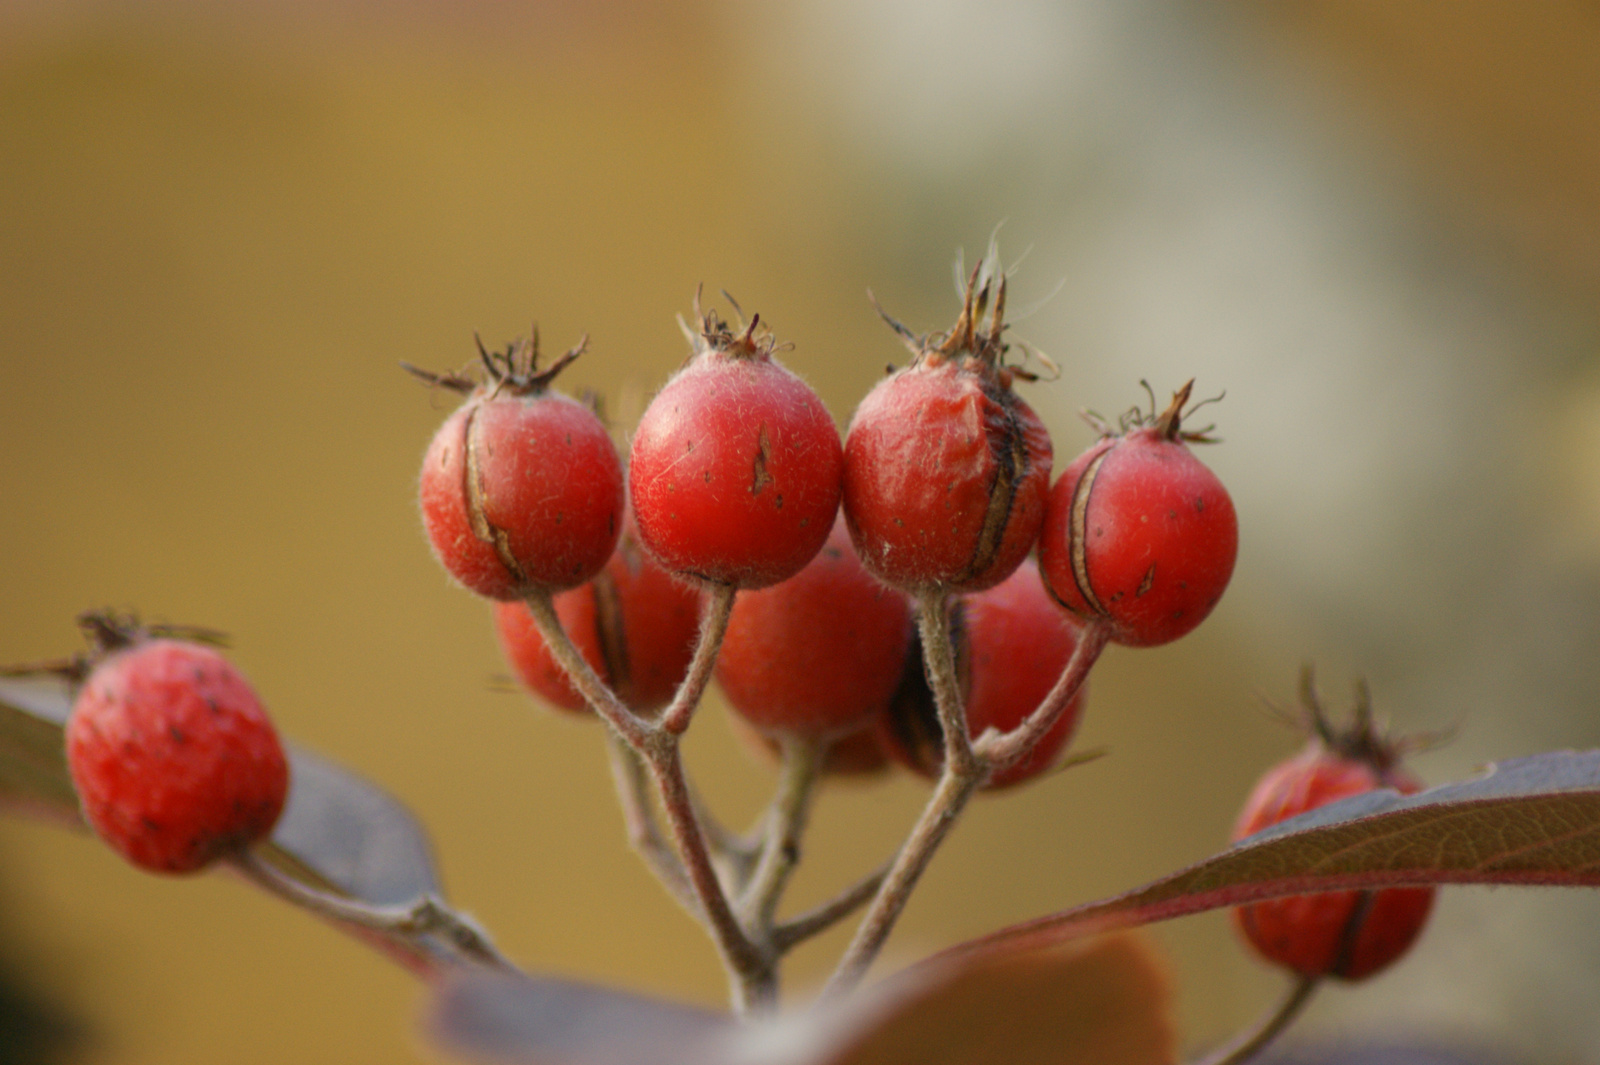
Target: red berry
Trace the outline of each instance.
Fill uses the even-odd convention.
[[[1041,420],[1011,388],[1014,372],[1001,364],[1005,283],[1002,276],[989,332],[976,332],[988,295],[987,283],[974,294],[975,272],[960,319],[946,337],[908,338],[916,359],[880,382],[857,407],[845,443],[844,506],[853,539],[866,567],[888,583],[907,589],[939,587],[954,591],[975,591],[997,584],[1015,570],[1037,541],[1048,491],[1053,446]]]
[[[668,704],[688,670],[699,625],[700,592],[666,572],[644,554],[628,528],[607,565],[591,582],[553,597],[555,612],[584,659],[629,708],[644,715]],[[496,603],[496,626],[503,653],[524,684],[536,694],[558,708],[583,712],[589,707],[551,655],[524,602]]]
[[[1178,392],[1166,412],[1152,422],[1102,439],[1067,467],[1051,492],[1040,543],[1040,564],[1046,586],[1059,603],[1082,618],[1110,623],[1114,643],[1147,647],[1175,640],[1195,628],[1217,604],[1231,576],[1237,552],[1237,520],[1232,501],[1217,477],[1192,454],[1185,441],[1206,439],[1200,434],[1185,434],[1180,428],[1180,412],[1190,393],[1192,381]]]
[[[884,775],[890,764],[889,757],[880,740],[875,725],[871,723],[828,741],[820,772],[827,777],[866,780]],[[767,762],[776,764],[781,757],[782,748],[779,740],[759,730],[738,714],[729,717],[736,735],[742,744]]]
[[[629,463],[629,487],[643,545],[669,570],[712,582],[753,589],[775,584],[796,574],[812,559],[828,536],[838,507],[842,461],[838,430],[812,389],[773,358],[771,336],[756,336],[759,315],[737,336],[713,312],[701,316],[695,357],[664,386],[646,410],[635,433]]]
[[[552,378],[584,348],[582,342],[546,371],[537,371],[537,334],[532,341],[492,355],[479,348],[490,379],[480,386],[461,376],[418,373],[430,382],[470,394],[464,404],[445,421],[427,450],[420,479],[421,511],[434,552],[450,574],[473,592],[497,600],[518,599],[537,591],[560,591],[586,582],[604,566],[617,542],[624,507],[622,470],[614,445],[596,414],[583,404],[547,389]]]
[[[96,665],[79,694],[66,727],[67,762],[86,819],[97,835],[133,864],[153,872],[178,873],[197,871],[224,855],[268,836],[283,808],[288,790],[288,766],[279,739],[260,701],[239,672],[216,650],[180,640],[151,639],[110,654]]]
[[[995,587],[954,601],[951,612],[957,671],[966,705],[969,734],[975,738],[991,727],[1003,734],[1017,727],[1036,709],[1058,680],[1077,645],[1078,629],[1045,595],[1033,560],[1025,560],[1013,575]],[[908,669],[903,686],[879,729],[890,756],[925,776],[936,776],[943,764],[943,733],[921,668]],[[1027,756],[993,776],[984,786],[988,789],[1002,788],[1028,780],[1051,768],[1077,728],[1088,686],[1081,688],[1059,719]]]
[[[821,738],[858,730],[885,707],[899,684],[911,639],[911,612],[903,594],[877,581],[861,566],[841,519],[816,557],[798,575],[765,589],[742,592],[735,601],[714,673],[732,709],[759,729],[769,733]]]
[[[1436,893],[1431,887],[1329,892],[1273,899],[1240,907],[1233,911],[1237,928],[1263,957],[1304,976],[1332,976],[1359,981],[1390,965],[1407,951],[1425,924]],[[1355,730],[1337,737],[1323,723],[1320,707],[1312,707],[1313,722],[1321,734],[1300,753],[1268,771],[1252,791],[1233,831],[1235,841],[1285,820],[1327,804],[1379,788],[1391,788],[1405,795],[1420,791],[1420,782],[1395,764],[1396,748],[1376,737],[1363,700]]]

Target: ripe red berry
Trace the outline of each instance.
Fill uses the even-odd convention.
[[[478,594],[497,600],[519,599],[533,592],[570,589],[592,578],[609,559],[620,533],[624,502],[621,463],[604,425],[589,407],[547,388],[554,376],[583,350],[583,342],[546,370],[537,370],[538,334],[531,341],[492,355],[479,348],[489,379],[479,386],[465,377],[413,371],[431,382],[469,395],[439,429],[425,455],[420,482],[421,514],[436,555],[453,577]]]
[[[111,653],[95,666],[79,694],[66,727],[67,762],[86,819],[97,835],[133,864],[154,872],[189,873],[269,835],[282,810],[288,790],[288,767],[280,741],[260,701],[239,672],[216,650],[193,643],[170,639],[150,639]]]
[[[1307,977],[1331,976],[1358,981],[1390,965],[1408,950],[1426,922],[1436,892],[1431,887],[1329,892],[1273,899],[1236,908],[1235,926],[1264,958]],[[1421,790],[1419,781],[1396,764],[1397,750],[1374,732],[1364,693],[1354,730],[1338,736],[1328,728],[1319,706],[1307,699],[1317,734],[1302,752],[1266,772],[1249,796],[1232,834],[1236,841],[1277,823],[1335,801],[1380,788],[1391,788],[1405,795]]]
[[[1011,388],[1016,371],[1002,366],[1005,280],[1001,277],[988,333],[977,332],[990,290],[973,273],[962,314],[948,335],[916,338],[892,320],[917,356],[911,364],[880,381],[857,408],[846,435],[843,505],[855,545],[868,569],[890,584],[910,590],[938,587],[954,591],[976,591],[996,584],[1011,574],[1037,541],[1049,486],[1053,447],[1041,420]]]
[[[741,588],[761,588],[794,576],[813,558],[830,532],[838,508],[842,461],[838,430],[813,390],[773,358],[771,335],[757,336],[758,315],[737,335],[713,313],[702,314],[693,359],[664,386],[646,410],[635,433],[629,463],[629,488],[643,544],[664,566],[675,572]]]
[[[885,707],[900,681],[911,639],[912,623],[905,595],[875,580],[860,564],[841,519],[816,557],[796,576],[767,588],[741,593],[735,601],[714,673],[732,709],[766,733],[821,738],[858,730]]]
[[[591,582],[553,597],[555,612],[584,659],[629,708],[643,715],[669,704],[688,669],[699,624],[700,592],[663,570],[641,551],[631,529],[626,530],[606,567]],[[495,620],[502,651],[522,682],[533,692],[560,709],[586,711],[587,704],[552,657],[524,602],[496,603]]]
[[[1192,381],[1179,391],[1166,411],[1147,425],[1134,411],[1135,425],[1119,435],[1109,434],[1068,465],[1051,492],[1040,542],[1041,571],[1050,594],[1064,607],[1083,618],[1110,623],[1114,643],[1149,647],[1177,639],[1195,628],[1217,604],[1231,576],[1237,552],[1237,520],[1232,501],[1217,477],[1194,456],[1185,442],[1206,440],[1203,434],[1185,434],[1180,427],[1181,409],[1190,395]]]
[[[1031,558],[999,585],[952,602],[951,616],[957,671],[965,701],[969,734],[975,738],[991,727],[1003,734],[1017,727],[1039,706],[1061,675],[1078,643],[1078,628],[1046,596]],[[908,670],[890,712],[880,722],[880,735],[890,756],[927,777],[937,776],[943,764],[943,732],[920,666]],[[1054,765],[1076,729],[1087,693],[1086,684],[1068,705],[1057,722],[1027,756],[994,775],[984,786],[991,790],[1014,785],[1037,776]]]
[[[875,723],[869,723],[861,728],[828,741],[820,772],[829,777],[863,781],[883,776],[891,763],[880,740]],[[775,764],[781,759],[782,749],[780,740],[760,731],[738,714],[732,714],[729,719],[736,735],[742,744],[767,763]]]

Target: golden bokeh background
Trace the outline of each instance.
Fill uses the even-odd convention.
[[[898,959],[1140,882],[1217,849],[1253,776],[1294,743],[1261,712],[1257,691],[1286,698],[1299,662],[1315,657],[1335,692],[1361,671],[1406,728],[1467,724],[1456,746],[1419,763],[1435,779],[1464,774],[1491,757],[1600,742],[1600,431],[1600,12],[1578,3],[997,5],[640,3],[227,5],[192,1],[157,5],[0,3],[0,660],[43,659],[75,648],[74,614],[99,604],[226,630],[285,733],[385,784],[430,830],[450,895],[528,967],[713,1005],[724,997],[711,948],[626,851],[595,729],[501,692],[486,606],[448,584],[428,555],[413,503],[416,463],[444,407],[396,364],[448,368],[537,324],[549,348],[593,340],[562,383],[599,391],[623,426],[685,354],[675,320],[700,282],[769,320],[840,421],[900,350],[862,296],[867,287],[916,329],[941,327],[955,312],[948,264],[957,246],[979,251],[997,221],[1009,256],[1034,247],[1014,289],[1018,306],[1062,292],[1018,330],[1062,364],[1061,380],[1028,388],[1055,435],[1059,466],[1091,439],[1077,407],[1114,411],[1189,374],[1230,396],[1215,412],[1227,444],[1204,455],[1234,488],[1245,532],[1236,587],[1205,628],[1171,649],[1111,653],[1098,672],[1081,742],[1114,756],[974,810],[934,867],[893,944]],[[417,986],[366,948],[224,877],[164,880],[129,870],[87,838],[0,820],[0,965],[83,1028],[67,1059],[104,1065],[186,1061],[345,1063],[441,1060],[416,1034]],[[1575,1057],[1596,1043],[1595,905],[1585,898],[1452,892],[1419,955],[1372,990],[1328,994],[1306,1029],[1347,1037],[1370,1029]],[[1260,1009],[1277,989],[1213,915],[1166,929],[1188,1041],[1214,1041]],[[825,797],[796,896],[802,903],[876,864],[915,815],[923,788],[901,779]],[[754,815],[771,780],[731,739],[713,704],[690,739],[691,771],[735,823]],[[792,986],[815,986],[843,941],[837,934],[796,957]]]

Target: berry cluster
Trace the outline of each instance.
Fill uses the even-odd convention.
[[[991,253],[966,279],[960,316],[948,331],[919,335],[884,315],[913,355],[861,400],[843,437],[816,394],[775,357],[779,347],[758,316],[730,322],[695,301],[689,361],[661,387],[634,428],[625,464],[596,411],[550,390],[551,380],[585,345],[541,370],[536,341],[480,354],[481,375],[413,373],[467,397],[430,444],[421,474],[421,515],[438,559],[467,588],[494,600],[501,648],[526,687],[558,708],[596,711],[619,740],[625,806],[644,855],[704,919],[749,996],[763,996],[783,935],[772,914],[792,857],[727,854],[726,836],[692,800],[676,745],[713,678],[754,746],[782,759],[779,808],[796,838],[816,779],[877,774],[896,763],[940,781],[921,830],[886,873],[838,978],[852,982],[877,950],[932,852],[972,793],[1020,784],[1057,766],[1082,712],[1087,674],[1105,645],[1156,646],[1188,633],[1214,608],[1231,575],[1237,547],[1236,515],[1226,491],[1189,448],[1207,437],[1184,428],[1191,386],[1181,388],[1163,412],[1131,410],[1116,428],[1095,420],[1102,436],[1051,488],[1052,444],[1044,424],[1014,388],[1036,376],[1007,361],[1006,279]],[[660,836],[647,800],[627,790],[652,777],[671,843]]]
[[[634,843],[659,877],[709,929],[732,976],[739,1009],[770,1006],[783,953],[865,905],[829,990],[849,988],[877,954],[931,856],[975,792],[1016,786],[1058,768],[1083,711],[1088,673],[1107,644],[1154,647],[1190,633],[1216,606],[1232,575],[1239,535],[1230,495],[1189,446],[1211,438],[1189,428],[1191,381],[1162,410],[1133,408],[1113,425],[1090,415],[1101,436],[1054,481],[1050,434],[1013,386],[1036,377],[1007,361],[1006,279],[991,253],[965,280],[961,313],[949,331],[918,335],[884,315],[914,356],[862,399],[843,438],[813,390],[774,357],[779,347],[757,317],[731,324],[696,303],[691,357],[643,412],[624,463],[595,407],[552,391],[553,379],[586,348],[585,340],[542,369],[537,335],[493,353],[478,344],[479,374],[411,372],[465,398],[429,444],[420,478],[421,513],[433,550],[452,578],[491,601],[503,654],[528,689],[559,709],[597,715],[610,726],[615,774]],[[50,668],[81,684],[66,730],[66,755],[85,821],[129,862],[160,873],[194,872],[220,859],[311,908],[372,930],[441,919],[438,908],[393,916],[289,882],[248,849],[269,836],[288,798],[289,763],[258,698],[203,631],[141,627],[134,619],[93,612],[82,619],[94,651]],[[1270,899],[1238,908],[1236,924],[1256,951],[1297,976],[1296,990],[1240,1054],[1259,1048],[1325,976],[1357,981],[1405,953],[1429,915],[1434,889],[1402,887]],[[922,816],[886,867],[808,914],[780,921],[777,905],[799,856],[810,800],[821,779],[880,775],[896,764],[937,782]],[[1238,818],[1236,840],[1336,800],[1384,787],[1408,794],[1421,787],[1398,763],[1406,746],[1379,735],[1363,687],[1350,730],[1332,728],[1307,673],[1302,688],[1308,747],[1264,776]],[[714,679],[753,748],[779,761],[780,782],[764,824],[748,837],[723,829],[695,796],[680,758],[680,739]],[[451,942],[500,964],[467,923],[455,923]]]
[[[539,369],[537,341],[481,355],[483,383],[455,374],[420,374],[468,397],[437,432],[423,464],[420,505],[430,540],[445,569],[470,589],[495,600],[497,629],[505,655],[527,687],[554,705],[575,711],[593,703],[557,658],[525,600],[554,595],[554,613],[594,677],[633,715],[650,715],[667,705],[690,669],[701,588],[737,592],[713,668],[731,707],[762,735],[829,741],[861,733],[888,759],[937,776],[946,744],[933,684],[924,672],[916,602],[938,599],[969,736],[1012,732],[1042,705],[1089,626],[1097,639],[1141,647],[1168,642],[1193,629],[1215,606],[1231,574],[1237,546],[1237,523],[1228,493],[1187,446],[1207,438],[1182,428],[1188,384],[1160,416],[1132,411],[1050,485],[1053,448],[1044,424],[1012,386],[1025,373],[1005,361],[1005,280],[986,260],[969,278],[960,317],[948,332],[919,336],[890,319],[915,356],[862,399],[843,442],[816,393],[773,356],[777,345],[758,317],[734,327],[696,302],[691,359],[656,394],[632,435],[623,504],[623,466],[596,412],[548,388],[582,343],[549,369]],[[992,767],[988,786],[1015,783],[1049,768],[1069,737],[1082,702],[1079,689],[1004,767]]]

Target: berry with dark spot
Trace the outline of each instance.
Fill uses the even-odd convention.
[[[761,588],[794,576],[815,556],[832,529],[840,498],[842,458],[838,430],[815,392],[774,358],[771,335],[758,332],[759,315],[737,333],[712,313],[701,313],[696,299],[699,331],[691,336],[696,354],[657,394],[643,415],[634,436],[629,463],[629,492],[643,546],[668,569],[683,575],[740,588]]]
[[[78,695],[66,728],[67,761],[85,819],[98,836],[136,866],[161,873],[190,873],[268,836],[284,807],[290,774],[283,748],[260,700],[239,672],[215,649],[188,641],[134,636],[128,644],[110,651],[93,668]]]
[[[1011,387],[1019,372],[1003,365],[1005,278],[1000,277],[988,329],[979,329],[990,295],[990,282],[975,270],[968,284],[962,314],[948,334],[918,338],[890,319],[916,355],[913,363],[881,380],[856,408],[845,443],[844,508],[854,542],[867,568],[887,583],[909,590],[936,588],[968,593],[995,585],[1012,573],[1036,543],[1043,517],[1052,461],[1052,445],[1042,421]]]
[[[491,599],[508,600],[576,587],[594,577],[610,557],[620,534],[624,507],[623,478],[619,457],[603,423],[589,406],[548,389],[553,377],[584,350],[582,342],[546,370],[538,369],[538,336],[493,355],[478,347],[488,378],[482,384],[456,374],[433,374],[406,367],[433,384],[466,394],[468,398],[440,427],[425,455],[420,481],[421,514],[434,552],[449,573],[470,590]]]
[[[1234,504],[1220,481],[1189,449],[1189,442],[1208,442],[1203,433],[1186,433],[1181,426],[1181,411],[1189,396],[1193,381],[1183,386],[1162,415],[1145,419],[1134,409],[1120,434],[1102,426],[1106,435],[1069,465],[1052,489],[1040,542],[1040,567],[1048,591],[1064,607],[1083,618],[1110,624],[1113,642],[1137,647],[1163,644],[1183,636],[1203,621],[1220,599],[1230,579],[1237,554],[1238,530]]]

